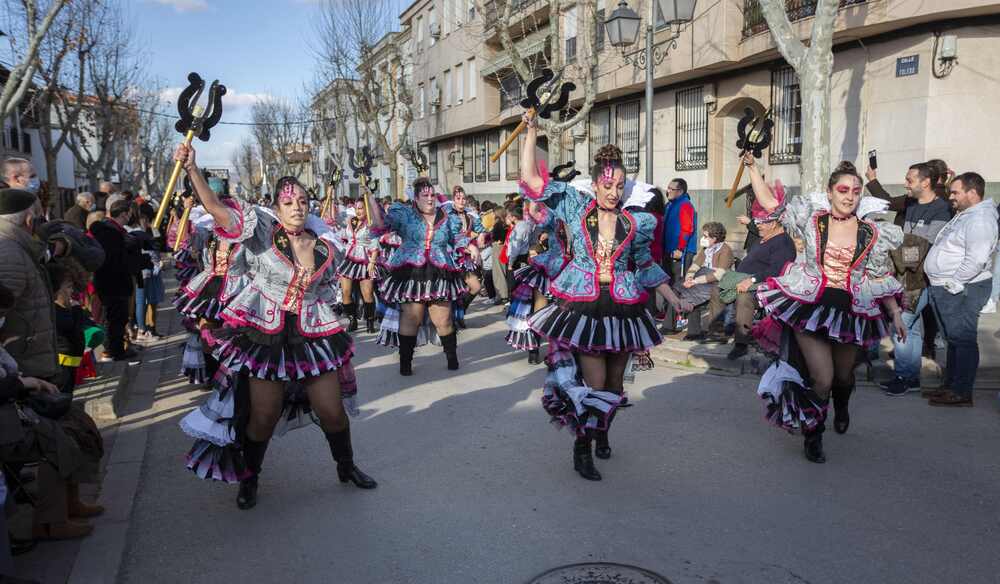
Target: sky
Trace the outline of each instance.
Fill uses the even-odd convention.
[[[312,47],[316,33],[312,24],[320,4],[319,0],[130,0],[130,16],[136,27],[137,37],[148,52],[149,74],[158,79],[170,101],[171,112],[176,112],[176,96],[187,84],[187,74],[193,70],[208,82],[216,78],[228,88],[223,101],[223,122],[250,122],[250,109],[255,100],[276,97],[295,101],[301,98],[316,69]],[[231,155],[243,137],[249,134],[249,127],[220,125],[213,129],[210,143],[195,142],[202,166],[230,166]]]

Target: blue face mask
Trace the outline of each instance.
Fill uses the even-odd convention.
[[[29,179],[28,183],[25,188],[26,191],[36,194],[40,189],[40,181],[37,177],[33,177]]]

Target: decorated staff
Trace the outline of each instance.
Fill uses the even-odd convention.
[[[562,71],[555,75],[551,69],[543,69],[541,76],[530,82],[526,89],[527,97],[521,101],[521,106],[526,109],[529,119],[540,117],[544,119],[549,119],[552,113],[562,110],[568,103],[570,93],[577,87],[571,82],[561,83]],[[510,134],[506,140],[490,158],[490,162],[497,162],[501,156],[527,126],[527,121],[522,121]]]
[[[208,141],[210,137],[210,129],[218,123],[222,114],[222,97],[228,90],[215,79],[210,86],[207,102],[207,109],[198,102],[204,90],[205,82],[197,73],[193,72],[188,75],[189,86],[183,90],[178,98],[177,106],[180,119],[175,123],[175,128],[180,134],[185,134],[184,145],[189,146],[196,135],[201,141]],[[179,160],[175,165],[170,177],[152,227],[158,229],[174,195],[174,189],[182,169],[182,164]]]
[[[185,239],[186,239],[191,210],[192,207],[185,207],[179,221],[173,249],[175,253],[179,251],[183,245]],[[193,195],[193,188],[188,177],[184,177],[184,189],[182,195]]]
[[[320,217],[326,220],[328,217],[332,219],[334,215],[333,209],[337,203],[336,191],[343,177],[343,170],[333,163],[333,170],[330,175],[326,188],[326,196],[321,206],[320,213]]]
[[[737,129],[738,136],[737,147],[740,151],[739,157],[741,161],[737,175],[727,197],[726,203],[727,208],[731,208],[736,197],[743,174],[745,166],[742,162],[743,157],[749,152],[756,158],[761,158],[764,150],[769,146],[772,138],[773,121],[771,117],[772,110],[768,109],[762,116],[756,117],[751,108],[746,108],[743,116],[739,121]],[[749,125],[750,132],[746,133]]]
[[[354,178],[359,179],[363,189],[367,190],[374,195],[378,185],[377,181],[371,180],[371,168],[373,161],[373,156],[371,152],[370,147],[366,145],[358,152],[349,148],[349,164],[354,174]],[[366,216],[370,218],[372,217],[367,196],[362,196],[365,206]]]

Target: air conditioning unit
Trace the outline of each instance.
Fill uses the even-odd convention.
[[[429,25],[429,33],[432,38],[439,39],[441,35],[441,26],[437,23],[433,23]]]

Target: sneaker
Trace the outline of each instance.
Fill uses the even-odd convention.
[[[931,397],[928,402],[930,406],[947,407],[973,407],[973,402],[972,393],[968,392],[964,394],[957,394],[949,391],[941,395]]]
[[[997,312],[997,305],[996,301],[992,298],[990,298],[982,309],[980,314],[993,314]]]
[[[899,377],[897,377],[885,385],[883,390],[886,395],[892,397],[899,397],[911,392],[920,392],[920,384],[919,380],[905,380]]]
[[[887,381],[880,383],[880,387],[884,390],[890,387],[898,384],[903,383],[908,387],[914,389],[920,389],[920,383],[919,378],[917,379],[905,380],[899,376],[895,376],[895,377]]]

